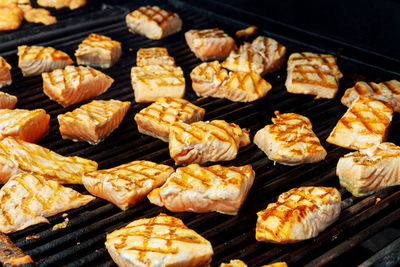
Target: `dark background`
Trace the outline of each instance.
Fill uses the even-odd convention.
[[[387,56],[400,62],[400,1],[390,0],[384,0],[374,1],[362,0],[354,1],[326,0],[322,1],[318,0],[303,1],[287,0],[269,0],[265,1],[249,0],[218,0],[218,3],[221,7],[219,12],[223,13],[224,5],[234,6],[240,9],[249,11],[278,22],[326,36],[331,38]],[[207,3],[203,1],[185,1],[192,2],[200,6],[207,7]]]

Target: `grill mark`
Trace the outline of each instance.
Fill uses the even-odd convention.
[[[208,125],[213,125],[213,126],[218,128],[224,132],[226,134],[221,134],[214,130],[214,129],[207,127],[207,125],[204,125],[201,123],[195,125],[195,127],[200,129],[202,130],[204,134],[208,133],[219,141],[224,142],[233,143],[235,143],[231,141],[232,137],[226,129],[221,127],[221,126],[209,123],[211,124]]]
[[[180,168],[180,170],[182,175],[181,176],[182,182],[186,182],[186,184],[190,184],[188,182],[189,179],[187,178],[185,179],[184,175],[186,175],[196,180],[200,181],[201,184],[207,188],[212,187],[212,183],[214,179],[208,179],[208,177],[199,175],[196,175],[192,169],[193,168],[187,167],[182,167],[184,168]],[[202,169],[201,167],[198,168]]]
[[[381,83],[382,85],[387,87],[392,93],[397,95],[400,94],[400,88],[397,87],[391,84],[390,81],[386,81],[386,82]]]
[[[7,192],[11,189],[7,188],[2,190],[4,193],[3,198],[1,198],[1,204],[0,202],[2,209],[1,207],[0,211],[4,216],[8,224],[12,225],[15,224],[14,219],[14,215],[9,213],[7,210],[2,207],[3,206],[2,204],[7,202],[10,198],[11,200],[11,196],[10,192]]]
[[[148,5],[148,6],[137,9],[138,12],[143,15],[150,20],[155,22],[160,26],[166,21],[173,17],[176,17],[175,13],[159,8],[158,9],[152,6]],[[158,19],[155,18],[158,14],[160,18],[161,16],[161,20],[157,18]],[[164,16],[163,12],[163,10],[166,14]]]
[[[177,123],[173,124],[172,128],[173,127],[179,128],[182,131],[180,132],[179,132],[175,135],[178,136],[183,135],[182,132],[185,133],[186,133],[191,136],[200,141],[203,141],[203,137],[201,136],[196,136],[193,130],[191,133],[189,129],[192,127],[196,127],[193,125],[191,125],[187,128],[182,127],[180,122]],[[201,128],[197,127],[195,128],[199,128],[199,129]],[[185,142],[180,142],[183,143]]]
[[[213,174],[221,180],[224,185],[230,184],[237,185],[235,186],[239,185],[240,180],[244,178],[242,174],[233,170],[228,168],[226,169],[221,169],[217,170],[211,167],[204,167],[206,168],[201,168]],[[228,178],[229,171],[236,174],[236,176],[230,178]],[[237,176],[240,176],[240,178],[238,177]]]
[[[19,183],[25,190],[29,192],[31,199],[36,199],[40,202],[44,209],[49,209],[49,203],[52,203],[54,199],[55,195],[56,194],[52,194],[50,198],[47,201],[40,196],[40,195],[35,193],[30,187],[29,185],[24,182],[26,181],[18,177],[15,177],[14,180],[15,181]]]

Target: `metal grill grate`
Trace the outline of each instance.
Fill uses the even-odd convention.
[[[290,245],[276,245],[257,242],[254,237],[255,233],[256,212],[266,207],[269,202],[275,201],[279,194],[295,186],[310,185],[339,186],[335,171],[338,158],[349,151],[329,144],[324,141],[337,121],[346,110],[339,100],[345,89],[355,82],[356,77],[364,76],[369,80],[383,81],[400,77],[384,70],[344,57],[338,56],[338,65],[344,74],[338,95],[334,100],[316,100],[311,96],[287,94],[284,84],[286,76],[285,66],[278,71],[265,77],[273,86],[267,96],[258,101],[250,103],[234,103],[224,99],[204,98],[197,99],[191,87],[189,72],[201,62],[189,51],[182,33],[193,28],[221,27],[231,34],[236,30],[247,26],[244,22],[222,17],[177,1],[177,7],[165,1],[153,1],[162,7],[177,12],[184,21],[182,32],[156,42],[128,32],[123,17],[129,10],[111,6],[97,12],[91,5],[85,12],[70,17],[60,11],[65,18],[58,26],[35,35],[27,33],[44,27],[24,29],[12,35],[0,35],[0,53],[12,66],[13,85],[4,90],[19,97],[17,108],[44,108],[51,116],[49,135],[42,140],[40,144],[64,155],[75,155],[95,160],[99,163],[99,168],[108,168],[134,160],[143,159],[173,165],[168,152],[168,145],[161,141],[138,133],[136,124],[133,119],[134,115],[147,105],[133,103],[121,125],[103,142],[96,146],[60,139],[56,115],[72,110],[88,101],[67,108],[63,108],[43,94],[41,77],[23,77],[17,66],[16,46],[21,43],[53,46],[72,55],[80,42],[91,32],[106,35],[123,43],[123,55],[117,64],[104,72],[116,79],[110,90],[96,99],[134,100],[130,79],[130,68],[135,65],[137,49],[143,47],[164,46],[175,59],[177,65],[182,67],[185,73],[187,87],[185,98],[206,109],[205,120],[222,119],[250,129],[252,139],[256,131],[269,123],[274,111],[296,112],[306,116],[311,120],[315,132],[328,152],[327,159],[320,163],[293,167],[274,164],[253,144],[240,149],[237,159],[222,164],[227,165],[242,165],[251,163],[256,173],[256,179],[247,199],[236,217],[214,213],[199,214],[187,213],[173,213],[150,204],[147,200],[125,212],[100,198],[87,205],[68,212],[69,223],[67,228],[53,231],[52,226],[65,220],[60,214],[49,218],[50,225],[40,224],[10,235],[12,240],[36,261],[37,266],[50,266],[64,264],[68,266],[115,266],[104,247],[105,235],[137,218],[154,216],[163,211],[182,219],[186,225],[212,242],[214,253],[212,267],[239,257],[252,267],[284,259],[289,265],[354,265],[363,263],[365,267],[379,263],[380,255],[392,255],[393,260],[389,262],[394,264],[400,260],[394,253],[400,238],[400,196],[399,187],[390,188],[368,197],[357,199],[341,188],[343,210],[338,221],[314,239]],[[259,25],[264,35],[271,35],[288,47],[288,54],[299,51],[328,52],[323,49],[294,40]],[[374,249],[367,249],[366,242],[382,237],[386,228],[393,228],[395,234]],[[395,114],[392,131],[389,141],[396,142],[400,136],[400,119]],[[72,186],[79,191],[87,194],[83,186]],[[85,23],[83,15],[93,19]],[[141,5],[131,3],[132,9]],[[381,201],[376,203],[378,197]]]

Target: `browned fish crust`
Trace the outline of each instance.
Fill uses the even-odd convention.
[[[2,263],[4,267],[5,266],[17,266],[29,263],[33,263],[33,261],[29,255],[24,254],[24,252],[12,242],[10,238],[9,238],[5,235],[1,233],[0,234],[0,263]]]

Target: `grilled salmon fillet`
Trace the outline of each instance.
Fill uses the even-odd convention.
[[[0,0],[0,6],[15,6],[19,8],[24,12],[26,12],[32,9],[32,8],[30,0]]]
[[[322,54],[317,54],[306,52],[301,53],[295,53],[291,54],[288,60],[287,73],[287,79],[285,85],[288,92],[298,94],[309,94],[316,95],[317,98],[334,98],[338,90],[338,85],[339,79],[343,76],[338,67],[335,59],[332,55]]]
[[[148,65],[146,66],[138,67],[136,66],[132,67],[131,72],[132,87],[135,95],[135,101],[139,103],[142,102],[154,102],[160,97],[167,97],[182,98],[185,91],[185,81],[182,68],[168,65]]]
[[[195,92],[198,96],[211,96],[221,98],[223,98],[225,94],[221,89],[222,83],[228,79],[230,73],[226,69],[222,68],[221,64],[217,61],[211,62],[204,62],[197,66],[191,71],[190,76],[192,80],[192,87]]]
[[[162,9],[160,7],[147,5],[148,6],[143,6],[133,11],[126,16],[126,23],[129,30],[133,33],[137,33],[146,37],[150,39],[159,40],[165,37],[180,31],[182,27],[182,21],[177,13],[173,13],[173,12]]]
[[[50,13],[48,10],[41,8],[33,8],[24,12],[24,17],[26,21],[33,23],[41,23],[45,25],[49,25],[53,24],[57,22],[57,18],[53,16],[52,17]]]
[[[109,68],[116,63],[119,59],[121,55],[121,43],[117,41],[113,40],[109,37],[98,34],[92,33],[87,37],[79,44],[78,48],[75,52],[75,56],[77,60],[77,65],[87,65],[95,67]]]
[[[279,196],[277,202],[268,204],[267,208],[257,213],[258,217],[256,228],[256,237],[257,241],[261,241],[281,244],[297,242],[315,237],[324,230],[339,217],[341,209],[341,196],[339,192],[336,188],[328,187],[301,187],[295,188],[283,193]]]
[[[137,51],[137,55],[136,62],[137,66],[158,65],[168,65],[175,66],[175,61],[173,57],[169,56],[169,54],[166,48],[162,47],[152,47],[150,48],[141,48]]]
[[[12,81],[11,74],[10,69],[11,71],[11,67],[4,58],[0,56],[0,88],[10,85],[11,85]]]
[[[95,145],[104,140],[113,131],[119,126],[130,106],[130,102],[128,101],[124,102],[116,100],[95,100],[67,113],[58,115],[58,119],[60,127],[59,129],[63,139],[71,139],[74,141],[86,141],[93,145]]]
[[[339,159],[336,171],[339,178],[340,184],[356,197],[362,197],[367,196],[381,189],[392,186],[400,185],[400,147],[392,143],[385,142],[376,145],[370,148],[347,154]]]
[[[160,213],[162,214],[152,218],[135,220],[126,226],[107,235],[107,239],[105,243],[106,247],[112,258],[118,266],[189,266],[193,267],[198,266],[207,266],[211,261],[213,250],[210,242],[192,230],[186,227],[180,219]]]
[[[69,56],[65,53],[59,50],[57,50],[51,47],[33,46],[29,46],[23,45],[18,47],[18,53],[19,59],[18,64],[24,76],[30,76],[39,75],[44,72],[48,72],[57,69],[64,68],[65,66],[73,64],[73,62]]]
[[[15,174],[22,172],[26,172],[41,176],[65,184],[82,184],[82,177],[83,173],[97,170],[97,163],[90,160],[78,157],[64,157],[46,148],[11,137],[7,137],[0,141],[0,183],[5,183]]]
[[[193,69],[190,75],[192,80],[192,86],[197,95],[206,96],[210,96],[220,98],[226,98],[232,101],[239,102],[249,102],[254,101],[263,97],[268,93],[272,86],[258,74],[254,72],[247,72],[235,71],[229,72],[221,67],[218,61],[203,63]]]
[[[284,64],[286,52],[286,47],[281,44],[274,39],[267,37],[263,36],[259,36],[254,39],[251,45],[251,49],[261,55],[264,59],[263,63],[264,67],[263,70],[262,75],[273,72],[277,70]]]
[[[85,1],[87,0],[38,0],[37,3],[39,5],[43,7],[47,7],[59,9],[67,7],[71,9],[72,10],[85,6],[87,2]]]
[[[82,179],[83,184],[90,194],[108,200],[123,210],[135,205],[142,201],[150,191],[162,185],[175,170],[171,167],[166,165],[158,164],[148,161],[135,161],[112,168],[108,169],[85,173]]]
[[[22,22],[24,13],[21,9],[16,6],[12,5],[0,5],[0,31],[6,31],[15,30],[19,28]]]
[[[248,27],[237,31],[236,32],[235,34],[236,38],[240,39],[244,39],[246,40],[250,37],[256,34],[258,31],[259,30],[257,26],[253,25],[252,25]]]
[[[394,112],[400,112],[400,82],[396,80],[392,80],[384,82],[378,84],[373,82],[357,82],[354,87],[347,89],[342,97],[341,101],[345,106],[350,107],[353,102],[361,95],[367,97],[371,97],[387,103],[391,105]]]
[[[285,262],[276,262],[271,264],[260,266],[263,267],[288,267],[287,263]]]
[[[68,66],[63,69],[57,69],[48,73],[42,73],[43,85],[43,90],[45,94],[65,107],[91,98],[101,94],[107,91],[114,81],[111,77],[101,72],[90,67],[76,66]]]
[[[197,121],[191,124],[190,125],[182,122],[177,122],[170,127],[169,142],[169,150],[171,158],[178,164],[200,163],[231,160],[235,158],[240,147],[248,145],[250,142],[248,130],[241,129],[238,125],[221,120],[214,120],[210,122]]]
[[[388,130],[393,114],[392,109],[390,105],[372,98],[361,96],[356,100],[355,100],[348,110],[338,122],[330,134],[326,141],[333,144],[350,149],[358,150],[367,148],[385,141],[388,134]]]
[[[189,124],[194,122],[203,120],[205,112],[203,108],[197,106],[190,103],[189,101],[179,98],[162,97],[157,99],[157,101],[145,108],[135,115],[135,120],[138,126],[139,132],[158,138],[168,143],[170,128],[175,122],[181,121]]]
[[[247,266],[243,261],[239,260],[232,260],[228,263],[223,263],[219,266],[222,267],[247,267]]]
[[[233,49],[229,55],[221,65],[226,68],[232,71],[253,72],[258,74],[262,74],[264,70],[264,58],[258,53],[253,50],[251,44],[245,43],[238,48],[240,49]]]
[[[26,264],[33,263],[33,262],[32,258],[28,255],[24,254],[24,252],[11,241],[11,239],[4,234],[0,233],[0,262],[5,266],[11,267],[12,266],[20,266]]]
[[[224,60],[229,55],[232,50],[236,48],[234,39],[227,34],[222,30],[218,28],[211,28],[213,29],[190,30],[185,33],[185,38],[188,45],[190,49],[196,56],[198,58],[204,61],[216,59],[219,60]]]
[[[41,109],[30,110],[18,109],[13,110],[5,109],[0,109],[0,140],[8,136],[12,136],[19,139],[29,142],[34,143],[41,139],[45,135],[49,132],[49,123],[50,117],[45,110]]]
[[[80,207],[95,199],[95,197],[88,195],[83,195],[73,189],[63,186],[56,181],[48,180],[41,176],[27,173],[21,173],[12,177],[0,190],[0,231],[4,233],[10,233],[18,231],[39,223],[49,223],[46,218],[67,210]]]
[[[175,212],[181,212],[185,211],[196,212],[207,212],[214,211],[225,214],[236,215],[244,201],[253,183],[255,175],[251,165],[247,165],[239,167],[224,167],[220,165],[215,165],[208,167],[202,167],[197,164],[191,164],[185,167],[178,168],[175,173],[171,175],[162,187],[155,189],[147,196],[151,203],[160,206],[164,206],[169,210]]]
[[[327,154],[326,150],[322,146],[318,138],[312,130],[312,125],[308,118],[295,113],[290,113],[280,114],[279,111],[275,111],[276,118],[272,118],[273,124],[265,126],[265,127],[257,132],[254,138],[254,143],[267,155],[269,159],[286,165],[296,165],[306,163],[312,163],[324,160]]]
[[[17,102],[17,97],[3,92],[0,92],[0,109],[13,109],[15,106]]]

